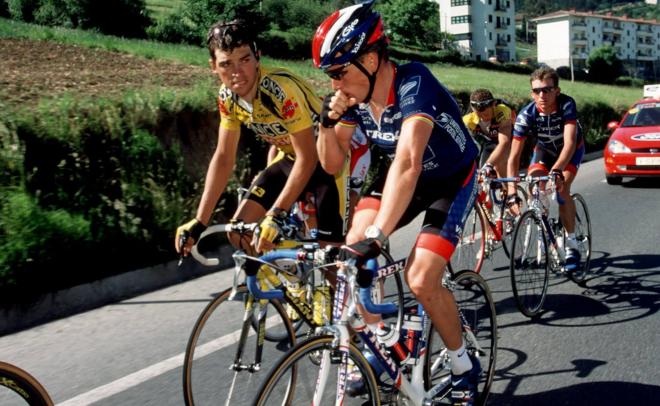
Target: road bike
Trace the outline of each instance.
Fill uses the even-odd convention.
[[[542,311],[549,283],[549,270],[567,276],[576,283],[583,284],[589,270],[592,239],[590,216],[585,199],[578,192],[571,195],[576,207],[575,234],[581,258],[577,268],[569,272],[565,268],[565,256],[564,245],[567,235],[558,215],[550,214],[549,200],[554,200],[560,205],[564,204],[556,190],[555,182],[548,176],[527,176],[523,179],[531,185],[531,198],[527,210],[522,213],[513,233],[512,253],[510,259],[510,274],[513,292],[518,309],[527,317],[534,317]],[[514,181],[518,181],[522,178],[509,178]],[[546,183],[544,189],[540,183]]]
[[[454,254],[451,259],[452,268],[459,270],[468,269],[480,274],[485,259],[491,258],[495,251],[501,247],[508,259],[509,256],[514,227],[517,217],[508,210],[507,202],[506,178],[490,178],[479,173],[478,184],[478,191],[473,210],[469,214],[464,224],[461,237],[458,243]],[[522,205],[521,209],[526,208],[527,193],[524,187],[518,183],[516,191]]]
[[[403,327],[391,326],[374,332],[355,311],[359,303],[372,313],[391,312],[393,304],[374,304],[371,299],[371,288],[357,288],[358,270],[353,261],[346,261],[339,268],[333,311],[333,323],[320,328],[319,334],[297,344],[277,363],[259,389],[254,404],[259,406],[272,405],[317,405],[333,403],[337,405],[370,405],[393,404],[430,405],[440,404],[450,395],[450,362],[446,348],[424,309],[419,305],[406,309]],[[442,283],[455,295],[463,330],[463,337],[468,351],[479,360],[483,371],[480,377],[477,404],[482,405],[486,402],[494,375],[497,350],[497,328],[495,308],[488,286],[481,276],[471,271],[464,270],[457,273],[445,272]],[[357,371],[364,381],[363,395],[355,396],[346,395],[347,377]],[[406,258],[379,268],[374,274],[377,278],[387,273],[402,271],[405,267]],[[350,338],[349,326],[355,331],[374,358],[371,362]],[[292,380],[297,381],[294,387],[287,384]],[[382,331],[386,331],[387,339],[382,339]]]
[[[277,243],[277,248],[260,256],[251,256],[239,249],[233,254],[234,266],[233,284],[211,301],[201,313],[191,333],[186,350],[183,371],[183,384],[184,398],[187,405],[247,404],[262,376],[262,371],[296,343],[295,323],[284,303],[292,309],[300,324],[304,323],[311,328],[303,335],[313,334],[315,329],[329,323],[331,316],[330,284],[326,275],[334,272],[334,262],[325,260],[339,250],[335,247],[320,248],[319,243],[285,239]],[[199,239],[215,233],[233,232],[243,235],[251,234],[257,224],[238,223],[210,226]],[[403,302],[403,287],[399,274],[386,276],[388,291],[395,293],[376,299]],[[195,258],[206,265],[217,265],[219,260],[206,258],[194,246],[192,253]],[[396,313],[397,326],[403,322],[403,312]],[[292,388],[296,383],[293,378],[287,385]],[[289,237],[296,233],[286,232]]]
[[[4,406],[24,405],[35,406],[51,406],[54,404],[47,391],[34,377],[24,370],[14,365],[0,361],[0,404]]]

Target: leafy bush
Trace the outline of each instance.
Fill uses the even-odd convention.
[[[147,34],[149,38],[156,41],[172,43],[183,43],[199,45],[201,40],[200,36],[200,32],[177,13],[173,13],[160,20],[154,25],[147,28]]]
[[[614,84],[618,86],[626,86],[642,88],[645,84],[644,80],[637,78],[626,76],[621,76],[617,78],[616,79],[614,83]]]
[[[7,2],[5,1],[7,0],[0,0],[0,17],[8,17],[10,16]]]
[[[40,0],[6,0],[8,12],[12,19],[19,20],[27,22],[33,22],[35,13],[40,5]]]
[[[260,40],[262,53],[275,58],[298,59],[307,59],[311,58],[311,43],[310,38],[312,38],[314,33],[304,28],[296,28],[286,32],[272,30],[264,34]]]
[[[623,65],[621,61],[617,56],[615,49],[611,46],[607,45],[602,47],[594,49],[590,54],[586,62],[588,69],[588,76],[591,81],[601,83],[612,84],[616,78],[620,76],[623,72]]]
[[[599,102],[594,103],[588,103],[582,106],[578,106],[578,116],[585,136],[586,148],[588,152],[600,149],[604,146],[609,136],[606,126],[609,121],[617,120],[621,117],[621,113],[605,103]]]
[[[455,50],[423,51],[415,50],[408,48],[403,48],[393,45],[389,45],[389,54],[392,58],[397,60],[412,61],[427,63],[449,63],[460,66],[465,64],[459,51]]]

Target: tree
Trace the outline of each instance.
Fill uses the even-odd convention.
[[[442,39],[440,34],[438,4],[427,0],[387,0],[377,5],[376,6],[382,14],[386,29],[390,37],[393,41],[404,45],[434,48],[438,48]]]
[[[588,76],[591,81],[608,84],[612,84],[616,78],[620,76],[623,72],[623,65],[617,56],[613,47],[607,45],[602,47],[594,49],[590,54],[586,63],[588,70]]]

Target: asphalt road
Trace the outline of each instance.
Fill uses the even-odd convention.
[[[497,368],[490,405],[563,405],[584,404],[611,405],[634,404],[643,405],[656,404],[660,398],[660,333],[660,319],[657,314],[660,303],[660,182],[653,180],[634,180],[619,186],[606,185],[602,169],[602,158],[583,165],[574,188],[587,199],[593,226],[592,274],[584,288],[560,277],[552,277],[545,312],[538,321],[530,321],[518,312],[513,301],[506,259],[501,251],[485,264],[482,274],[488,281],[496,301],[500,336]],[[43,383],[57,404],[69,405],[182,405],[181,366],[188,336],[198,315],[213,295],[229,285],[230,272],[219,272],[204,277],[0,338],[0,359],[16,364],[29,371]],[[417,223],[393,235],[394,257],[404,256],[414,242]]]

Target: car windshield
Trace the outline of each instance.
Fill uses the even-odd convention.
[[[622,124],[622,127],[631,127],[654,126],[660,125],[660,103],[654,102],[648,103],[640,103],[629,110],[627,116]]]

